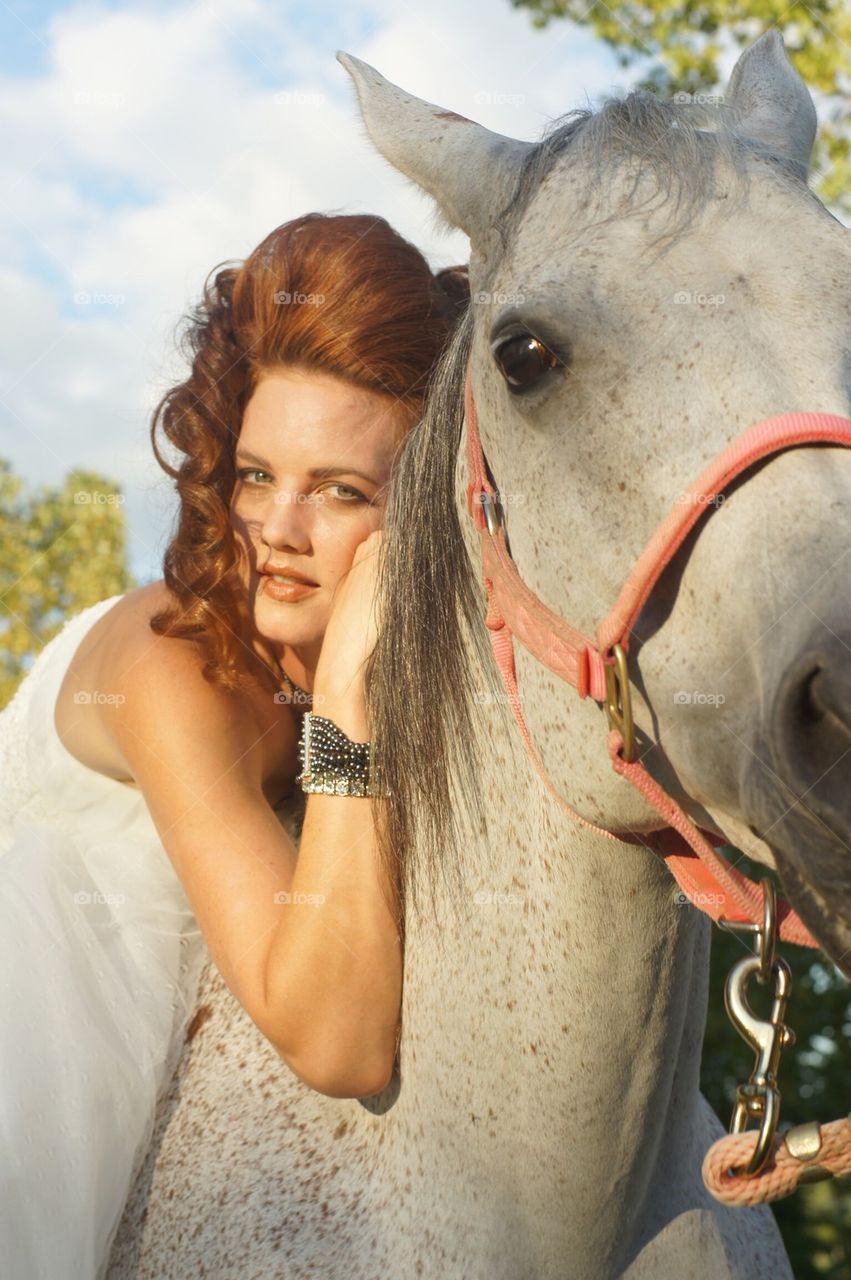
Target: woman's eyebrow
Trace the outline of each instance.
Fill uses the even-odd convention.
[[[333,474],[345,474],[356,475],[365,480],[374,484],[378,483],[374,477],[356,468],[343,464],[310,468],[306,474],[312,478],[326,478]],[[267,469],[272,470],[272,464],[261,457],[246,449],[239,447],[236,452],[236,458],[243,458]]]

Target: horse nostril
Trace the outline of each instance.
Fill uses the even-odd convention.
[[[825,653],[823,644],[813,646],[809,653],[803,655],[785,671],[776,694],[772,715],[772,728],[780,754],[796,758],[799,765],[815,764],[817,755],[822,764],[825,753],[835,752],[839,737],[846,738],[851,731],[851,685],[842,656]]]
[[[777,780],[784,784],[799,809],[832,833],[847,831],[851,812],[851,666],[848,662],[851,640],[849,632],[826,637],[820,625],[811,642],[786,666],[776,685],[766,726],[767,745]]]
[[[820,695],[820,689],[816,679],[822,673],[822,667],[819,665],[806,677],[801,687],[800,698],[800,724],[805,727],[817,724],[823,717],[827,710]]]

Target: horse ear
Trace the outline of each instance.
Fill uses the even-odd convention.
[[[353,56],[338,50],[337,59],[350,75],[356,88],[361,114],[371,141],[384,158],[434,198],[439,210],[438,222],[446,228],[461,228],[473,243],[484,241],[493,220],[512,197],[523,159],[533,145],[497,134],[462,116],[415,97],[384,78],[375,68]]]
[[[736,133],[744,139],[765,148],[792,167],[799,176],[806,182],[812,148],[817,128],[816,110],[807,87],[788,59],[782,38],[777,28],[772,28],[758,39],[740,56],[733,69],[727,91],[725,106],[733,109]]]

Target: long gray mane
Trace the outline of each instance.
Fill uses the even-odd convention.
[[[463,379],[472,333],[472,314],[466,310],[431,378],[425,414],[410,434],[396,468],[385,514],[385,551],[378,589],[381,596],[381,631],[367,672],[367,694],[376,769],[390,794],[379,831],[381,853],[400,884],[405,904],[416,905],[417,870],[429,875],[452,871],[460,838],[460,805],[486,823],[476,772],[473,676],[466,646],[473,644],[485,665],[493,659],[483,622],[484,593],[477,581],[463,539],[455,499],[455,472],[463,425]]]
[[[427,885],[433,875],[451,876],[458,858],[462,805],[480,829],[487,830],[486,809],[477,783],[475,701],[468,651],[477,652],[496,689],[499,685],[484,624],[485,600],[478,569],[469,562],[456,507],[455,473],[463,426],[463,378],[473,333],[473,310],[468,308],[433,376],[423,419],[412,431],[397,466],[385,520],[385,554],[380,585],[383,628],[368,670],[368,701],[376,763],[392,796],[381,819],[380,848],[408,904],[416,906],[417,882]],[[606,181],[615,166],[632,171],[633,181],[612,218],[645,209],[651,200],[671,211],[662,225],[666,242],[680,236],[718,191],[719,172],[741,177],[730,194],[729,209],[747,189],[748,157],[755,149],[739,140],[722,107],[699,102],[665,101],[643,90],[609,100],[597,111],[577,110],[557,119],[524,161],[514,194],[495,222],[505,253],[532,198],[559,158],[570,151],[587,182],[589,214],[606,192]],[[766,152],[759,153],[781,181],[790,181],[780,160]],[[488,276],[499,267],[499,255],[494,253]]]

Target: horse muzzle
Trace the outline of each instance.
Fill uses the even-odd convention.
[[[799,653],[782,671],[769,705],[763,744],[758,744],[745,781],[746,813],[757,813],[760,832],[773,851],[787,893],[800,916],[834,962],[847,976],[851,976],[851,850],[846,841],[851,819],[851,632],[819,624]]]

